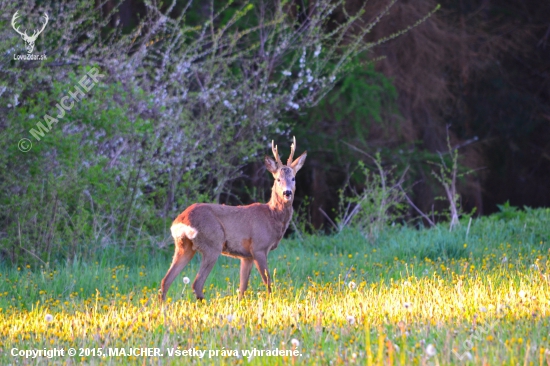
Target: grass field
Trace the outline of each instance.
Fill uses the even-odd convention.
[[[550,245],[550,208],[482,218],[462,222],[460,228],[450,233],[446,226],[423,230],[390,227],[374,246],[351,230],[332,236],[308,236],[283,242],[268,258],[275,284],[273,294],[268,297],[257,273],[253,274],[248,295],[240,302],[237,297],[239,261],[221,257],[206,283],[205,302],[196,302],[189,284],[184,285],[181,275],[170,289],[168,303],[163,307],[157,300],[159,283],[169,266],[172,252],[144,249],[132,254],[106,249],[91,263],[72,262],[40,267],[0,267],[0,364],[88,363],[93,364],[279,364],[341,364],[394,365],[429,364],[550,365],[550,264],[548,260]],[[192,281],[198,269],[198,257],[181,273]],[[38,350],[53,352],[63,350],[35,357]],[[77,352],[75,356],[67,355],[71,347]]]

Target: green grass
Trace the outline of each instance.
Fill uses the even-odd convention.
[[[163,306],[157,302],[158,287],[171,261],[172,250],[141,249],[139,253],[119,252],[111,248],[97,254],[96,262],[58,263],[39,268],[0,266],[0,364],[57,362],[175,364],[187,363],[210,364],[249,364],[248,358],[242,354],[242,350],[296,350],[297,356],[255,356],[250,359],[251,364],[357,364],[525,364],[550,364],[549,338],[550,293],[549,289],[550,209],[540,209],[478,219],[462,222],[460,228],[450,233],[445,225],[425,231],[399,227],[389,227],[375,245],[367,242],[359,233],[349,230],[333,236],[306,236],[301,240],[285,240],[268,258],[274,281],[274,293],[268,297],[257,273],[252,274],[250,290],[243,301],[237,299],[239,260],[221,257],[206,282],[206,302],[195,301],[189,285],[185,286],[180,279],[184,276],[194,279],[201,257],[197,255],[170,289],[168,305]],[[77,350],[77,356],[33,359],[12,356],[12,349],[22,350],[63,348],[66,352],[71,346]],[[156,347],[163,356],[150,357],[120,356],[100,357],[96,353],[124,347],[128,353],[131,347]],[[204,358],[167,355],[172,350],[207,350]]]

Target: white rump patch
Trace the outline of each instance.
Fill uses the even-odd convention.
[[[184,236],[190,239],[194,239],[198,233],[198,231],[194,228],[190,226],[186,225],[182,223],[178,223],[171,226],[171,232],[174,239],[176,239],[180,238]]]

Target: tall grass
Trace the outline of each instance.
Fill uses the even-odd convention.
[[[186,363],[221,364],[249,363],[242,350],[264,350],[264,356],[250,357],[251,364],[353,364],[525,364],[546,365],[550,360],[548,333],[550,305],[548,254],[550,248],[549,209],[520,211],[513,217],[490,217],[464,222],[452,233],[442,226],[428,230],[394,227],[384,231],[376,246],[369,244],[360,233],[348,230],[333,236],[314,235],[285,240],[269,257],[271,271],[274,278],[274,293],[268,297],[257,273],[252,276],[250,290],[241,302],[237,298],[239,262],[230,258],[220,258],[206,284],[206,302],[196,302],[189,286],[179,280],[170,288],[167,305],[157,303],[158,286],[170,263],[171,251],[144,254],[110,251],[96,254],[96,261],[50,264],[39,267],[0,267],[0,364],[58,362],[174,364]],[[92,354],[33,360],[11,356],[12,349],[70,348],[157,347],[163,356],[141,357],[100,357]],[[169,350],[218,350],[218,355],[195,357],[168,355]],[[265,350],[297,350],[298,356],[265,356]],[[181,274],[192,279],[198,269],[199,260],[195,258]]]

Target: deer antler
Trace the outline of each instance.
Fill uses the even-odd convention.
[[[20,16],[18,15],[18,11],[16,11],[12,18],[12,22],[11,23],[13,28],[16,32],[22,36],[25,41],[34,42],[38,36],[42,33],[46,26],[49,20],[47,13],[44,13],[44,16],[45,20],[42,27],[39,31],[35,30],[33,32],[32,36],[27,35],[26,30],[23,34],[18,28],[20,27],[16,27],[16,21]]]
[[[283,164],[279,156],[277,147],[278,146],[274,145],[274,141],[272,139],[272,151],[277,163],[278,167],[279,168],[283,166]]]
[[[16,21],[20,16],[18,15],[18,11],[16,11],[12,18],[11,24],[14,30],[19,34],[24,37],[28,37],[26,34],[26,30],[25,33],[20,32],[18,28],[20,27],[16,27]]]
[[[290,166],[292,164],[293,160],[293,156],[295,151],[296,145],[296,140],[294,135],[293,138],[293,142],[291,146],[291,149],[289,157],[287,161],[287,165]]]

